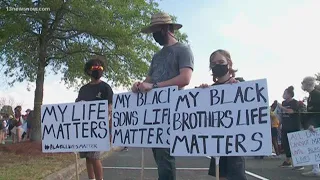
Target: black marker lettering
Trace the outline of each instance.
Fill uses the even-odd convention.
[[[93,109],[93,106],[96,106],[96,104],[89,104],[89,116],[88,120],[91,120],[91,113],[96,111],[97,110]]]
[[[257,133],[254,133],[251,137],[252,140],[256,142],[258,142],[259,146],[258,145],[257,149],[253,150],[251,150],[251,152],[255,152],[259,151],[262,147],[262,141],[258,139],[264,139],[263,138],[263,134],[259,132],[255,132]],[[260,138],[259,137],[257,138],[256,136],[260,136]]]
[[[76,113],[75,106],[77,105],[73,105],[72,110],[72,121],[80,121],[80,118],[75,118],[75,111]]]
[[[53,115],[54,113],[55,119],[58,123],[58,120],[55,110],[54,106],[51,106],[51,110],[50,111],[48,107],[46,107],[44,113],[41,120],[42,123],[44,119],[47,112],[48,113],[50,117],[52,113]]]
[[[267,100],[265,96],[264,98],[264,94],[263,96],[262,91],[266,88],[263,87],[259,88],[259,84],[257,83],[255,83],[257,97],[257,101],[260,102],[261,101],[261,97],[266,104]]]
[[[62,110],[59,104],[58,107],[58,108],[61,114],[62,120],[63,123],[64,121],[64,114],[67,108],[67,106],[66,104],[63,110]]]
[[[90,136],[86,135],[85,136],[85,132],[89,130],[89,129],[84,126],[89,124],[87,123],[89,122],[82,122],[82,138],[87,138]]]
[[[97,119],[99,120],[104,119],[106,118],[102,116],[101,118],[100,113],[102,113],[106,112],[107,107],[106,105],[105,107],[106,103],[99,103],[98,106]],[[101,108],[102,105],[102,110]]]

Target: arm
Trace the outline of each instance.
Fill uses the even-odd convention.
[[[151,79],[150,75],[148,75],[143,82],[151,83],[152,82]]]
[[[163,87],[176,85],[180,88],[182,88],[188,85],[190,82],[194,66],[194,57],[192,52],[190,48],[186,46],[184,46],[180,48],[178,52],[177,59],[179,70],[179,75],[169,80],[161,82],[156,83],[159,87]]]
[[[111,87],[109,87],[111,86],[107,84],[106,87],[106,93],[105,91],[106,95],[106,100],[108,100],[108,112],[110,115],[112,111],[112,107],[113,97],[114,93]]]
[[[190,82],[192,74],[192,69],[190,68],[183,68],[181,69],[180,70],[180,74],[177,76],[169,80],[158,83],[157,82],[158,87],[164,87],[176,85],[180,88],[182,88],[188,85]]]

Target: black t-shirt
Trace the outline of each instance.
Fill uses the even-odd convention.
[[[76,100],[76,102],[81,101],[87,101],[104,100],[108,100],[108,104],[112,104],[113,95],[113,91],[111,87],[106,83],[102,81],[100,83],[96,84],[87,84],[81,87],[79,92],[78,97]]]
[[[320,91],[316,89],[315,89],[309,93],[309,95],[307,103],[307,108],[308,112],[320,112]]]
[[[301,122],[300,121],[298,112],[299,110],[299,104],[297,100],[293,99],[290,101],[284,101],[282,102],[282,106],[288,109],[291,109],[295,112],[293,113],[283,113],[282,116],[282,129],[291,131],[292,130],[300,130],[301,126]]]

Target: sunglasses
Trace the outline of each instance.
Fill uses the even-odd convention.
[[[95,70],[102,70],[103,72],[104,68],[101,66],[92,66],[90,70],[92,71]]]

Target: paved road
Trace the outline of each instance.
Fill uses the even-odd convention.
[[[130,148],[129,151],[113,152],[112,155],[103,161],[104,171],[104,180],[140,180],[141,154],[141,148]],[[289,169],[279,168],[278,165],[281,164],[281,159],[269,159],[271,158],[260,160],[261,159],[246,158],[246,167],[248,180],[313,180],[318,178],[308,177],[304,177],[300,175],[302,171],[296,171]],[[205,157],[178,157],[176,162],[177,168],[177,180],[214,180],[214,178],[207,175],[208,170],[207,170],[209,163],[209,159]],[[144,174],[145,180],[157,180],[157,172],[151,150],[147,149],[145,151],[145,167],[146,169]],[[81,180],[88,180],[86,172],[83,172],[80,177]],[[310,170],[310,167],[308,167],[303,171]],[[122,167],[128,168],[124,170]]]

